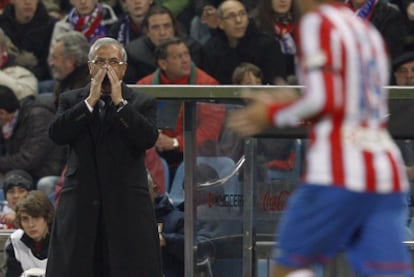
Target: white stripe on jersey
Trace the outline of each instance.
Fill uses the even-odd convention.
[[[317,119],[311,130],[311,140],[307,158],[307,168],[304,178],[304,182],[326,185],[338,185],[354,191],[385,193],[408,191],[408,185],[400,153],[385,129],[387,109],[387,92],[384,88],[389,79],[389,61],[381,35],[370,25],[357,18],[347,7],[327,4],[322,6],[317,10],[304,16],[299,24],[300,44],[298,74],[304,86],[303,96],[296,102],[289,106],[276,111],[273,118],[277,126],[293,126],[305,119]]]

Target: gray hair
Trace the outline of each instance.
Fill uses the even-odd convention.
[[[90,47],[89,43],[85,36],[81,33],[77,31],[69,31],[61,34],[57,37],[56,42],[62,42],[64,47],[64,58],[71,58],[75,60],[75,66],[78,67],[83,65],[88,62],[88,54]]]
[[[93,43],[89,51],[89,55],[88,56],[89,60],[93,60],[96,52],[100,47],[108,45],[112,45],[120,49],[122,54],[122,62],[127,62],[127,55],[125,50],[122,44],[113,38],[105,37],[97,40]]]

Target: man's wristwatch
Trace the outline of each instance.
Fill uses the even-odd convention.
[[[115,105],[116,111],[118,112],[124,108],[128,103],[127,100],[122,99],[119,103]]]
[[[175,149],[179,148],[179,143],[177,139],[178,138],[173,138],[173,148]]]

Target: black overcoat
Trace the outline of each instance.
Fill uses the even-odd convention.
[[[147,178],[144,162],[145,150],[153,146],[157,138],[158,132],[156,126],[156,103],[154,98],[134,91],[123,85],[122,92],[123,98],[129,102],[119,113],[112,104],[106,113],[105,122],[101,123],[97,106],[91,114],[84,102],[89,93],[90,85],[84,88],[63,93],[60,98],[57,117],[49,129],[49,136],[58,144],[69,146],[67,170],[57,210],[55,223],[52,230],[46,277],[98,277],[93,271],[93,258],[97,233],[105,228],[112,276],[133,277],[161,277],[160,248],[153,207],[148,193]],[[102,218],[99,222],[99,213]]]

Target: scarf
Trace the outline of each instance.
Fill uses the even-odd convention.
[[[185,76],[179,79],[172,81],[167,78],[161,71],[159,67],[154,73],[152,80],[152,84],[174,84],[178,85],[191,84],[196,84],[197,75],[196,68],[193,63],[192,66],[190,76]]]
[[[375,6],[378,0],[369,0],[363,5],[359,8],[360,9],[355,10],[350,0],[346,0],[345,4],[354,11],[354,14],[359,17],[363,19],[370,20],[371,17]]]
[[[280,44],[282,53],[294,55],[296,53],[296,49],[295,42],[292,36],[292,33],[296,25],[292,22],[288,23],[284,23],[276,21],[274,25],[274,29],[275,35]]]
[[[139,26],[130,18],[129,14],[125,14],[121,20],[121,22],[118,33],[117,40],[122,44],[125,46],[133,39],[138,37],[142,35],[142,32]],[[131,38],[131,34],[132,32],[133,36]]]
[[[78,31],[84,34],[90,43],[92,43],[98,39],[98,38],[105,37],[107,33],[105,27],[101,23],[103,16],[103,9],[101,4],[97,4],[92,12],[88,15],[81,15],[77,12],[75,8],[72,9],[69,14],[67,20],[74,26],[74,30]]]

